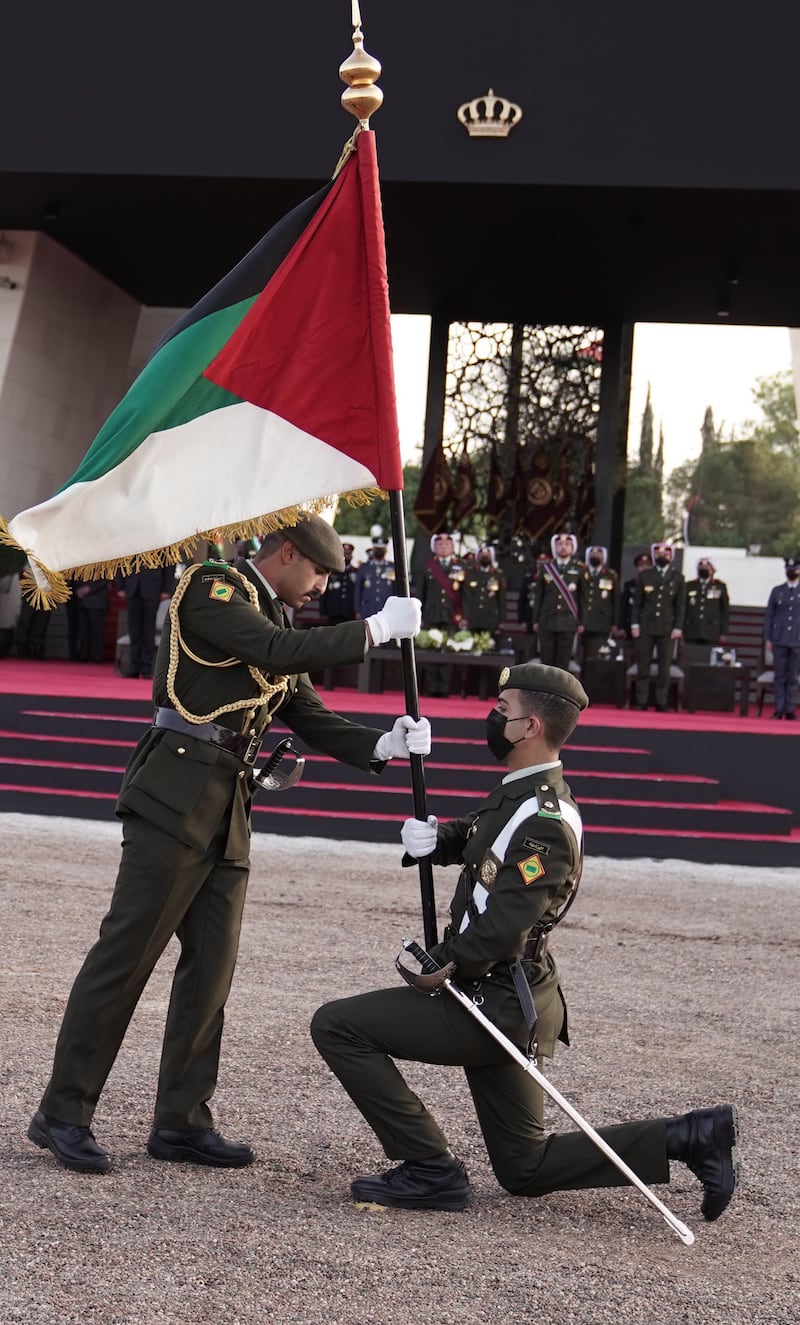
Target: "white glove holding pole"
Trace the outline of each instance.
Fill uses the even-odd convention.
[[[421,627],[421,603],[419,598],[390,596],[386,601],[382,609],[376,614],[365,619],[372,646],[384,645],[391,639],[412,638],[418,634]]]
[[[429,815],[426,822],[416,818],[410,818],[405,821],[401,830],[401,842],[406,852],[411,856],[417,859],[431,854],[435,851],[437,843],[438,823],[437,816]]]
[[[376,760],[386,761],[392,758],[408,758],[411,754],[426,755],[430,753],[431,745],[431,728],[427,718],[414,719],[407,714],[396,719],[391,732],[384,733],[377,741],[373,754]]]

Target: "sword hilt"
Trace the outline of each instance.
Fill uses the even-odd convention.
[[[424,974],[433,974],[441,969],[437,962],[415,941],[411,939],[403,939],[403,948],[413,956],[419,963]]]
[[[273,773],[282,760],[285,755],[292,752],[294,748],[292,737],[288,737],[281,740],[276,746],[266,763],[260,771],[260,777],[267,777]]]

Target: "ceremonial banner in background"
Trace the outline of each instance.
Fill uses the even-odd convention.
[[[75,474],[54,497],[15,517],[0,537],[27,552],[39,602],[53,604],[69,596],[64,573],[86,579],[184,559],[197,543],[224,535],[251,536],[296,522],[300,508],[317,509],[339,495],[356,503],[371,501],[379,491],[403,488],[395,397],[384,239],[374,133],[365,130],[356,136],[354,151],[334,180],[283,218],[219,284],[169,330],[134,384],[103,426]]]
[[[451,521],[453,529],[457,530],[463,520],[467,519],[477,508],[477,499],[475,478],[468,452],[465,442],[458,460],[455,479]]]
[[[431,535],[444,528],[454,489],[451,473],[440,440],[422,474],[414,508],[419,524]]]

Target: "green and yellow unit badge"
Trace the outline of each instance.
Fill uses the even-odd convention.
[[[214,579],[209,592],[209,598],[222,602],[228,602],[233,597],[234,591],[234,587],[221,579]]]
[[[545,868],[538,853],[537,853],[518,863],[518,867],[524,883],[528,885],[535,882],[545,874]]]

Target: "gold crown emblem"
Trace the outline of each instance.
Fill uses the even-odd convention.
[[[487,93],[461,105],[457,112],[457,118],[467,129],[470,136],[483,137],[507,137],[511,129],[521,120],[523,113],[521,107],[505,98],[496,96],[491,87]]]

